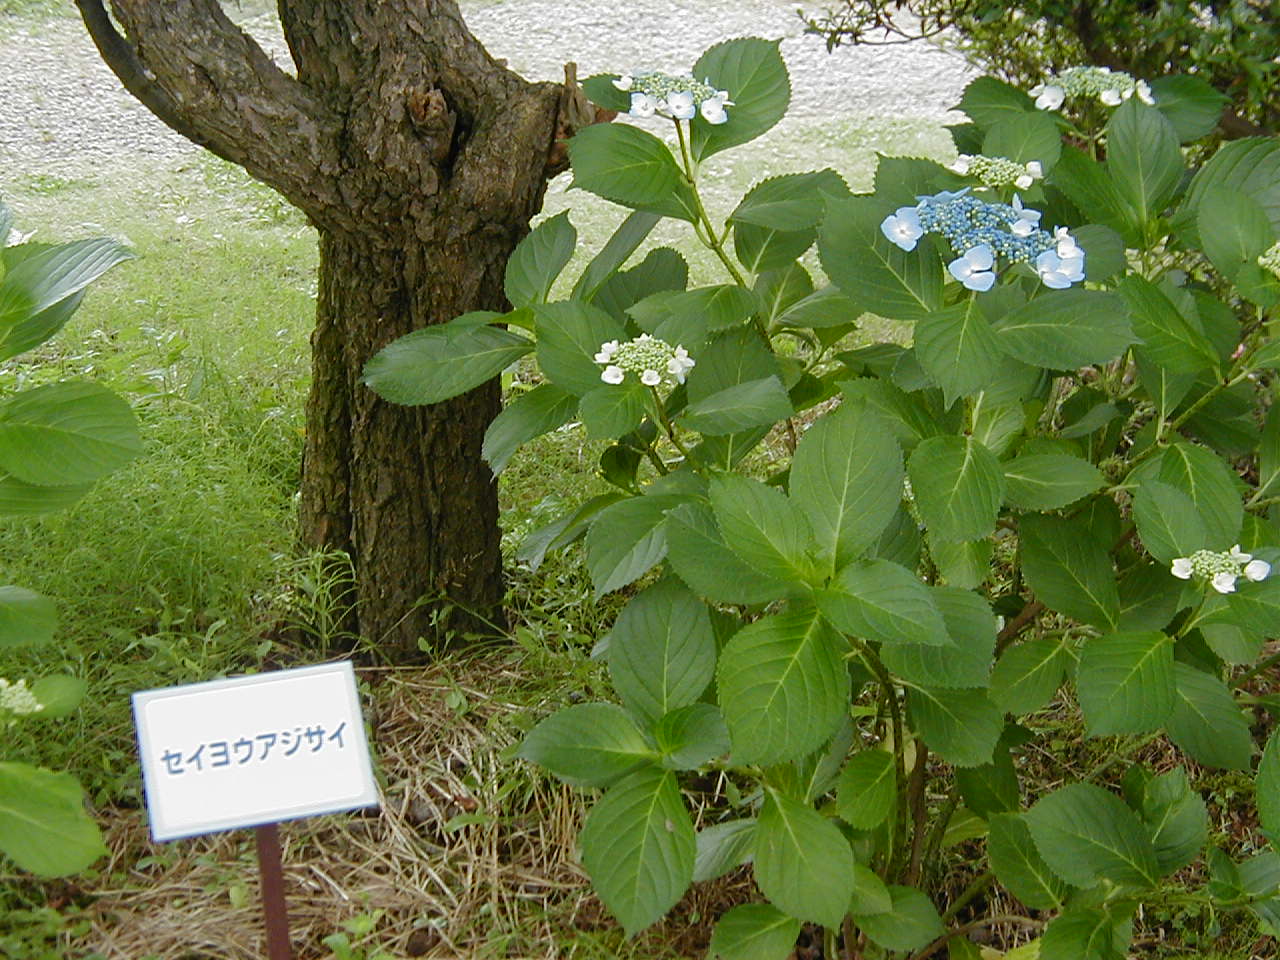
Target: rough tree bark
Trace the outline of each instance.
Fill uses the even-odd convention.
[[[560,84],[527,82],[493,59],[467,30],[454,0],[279,0],[280,16],[297,75],[282,70],[224,14],[216,0],[112,0],[113,22],[99,0],[76,0],[102,56],[129,90],[170,127],[264,181],[305,213],[320,233],[320,276],[302,484],[301,533],[306,545],[347,551],[355,564],[360,635],[412,655],[418,638],[434,634],[440,609],[451,610],[449,627],[467,629],[498,616],[501,587],[496,488],[480,452],[482,434],[500,405],[496,383],[434,407],[406,408],[384,402],[358,382],[363,365],[379,349],[405,333],[477,309],[506,310],[502,281],[506,260],[540,206],[548,175],[556,171],[555,140],[571,132]]]

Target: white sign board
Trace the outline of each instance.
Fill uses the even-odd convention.
[[[152,836],[158,841],[378,805],[352,665],[344,662],[135,693],[132,698]]]

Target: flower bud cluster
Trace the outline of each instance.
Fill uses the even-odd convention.
[[[1218,593],[1225,594],[1234,592],[1237,579],[1242,576],[1251,581],[1260,581],[1266,579],[1272,570],[1270,564],[1241,551],[1238,543],[1225,553],[1199,549],[1187,557],[1175,558],[1170,566],[1172,575],[1181,579],[1188,580],[1194,577],[1207,581]]]
[[[1084,253],[1066,228],[1057,227],[1052,234],[1038,226],[1042,213],[1022,206],[1020,198],[1015,195],[1012,204],[992,203],[980,199],[966,190],[919,197],[916,207],[900,207],[880,224],[882,233],[903,250],[911,251],[925,233],[940,233],[960,256],[948,265],[948,270],[969,289],[983,291],[991,289],[996,279],[994,268],[998,257],[1010,263],[1032,264],[1045,285],[1055,289],[1062,289],[1084,280]]]
[[[44,705],[39,702],[33,693],[26,685],[26,681],[21,679],[12,684],[6,678],[0,678],[0,713],[7,713],[17,716],[34,714],[44,709]]]
[[[1141,101],[1149,105],[1154,105],[1155,101],[1150,87],[1145,81],[1137,80],[1128,74],[1120,71],[1113,71],[1106,67],[1082,66],[1068,68],[1055,76],[1051,75],[1045,82],[1034,87],[1028,92],[1036,98],[1035,105],[1038,109],[1057,110],[1067,97],[1095,97],[1104,105],[1115,106],[1136,95]]]
[[[645,386],[656,387],[664,383],[684,383],[687,373],[696,365],[682,346],[673,347],[664,341],[643,333],[637,338],[626,342],[610,341],[602,344],[594,359],[596,363],[606,365],[600,377],[606,383],[615,385],[623,383],[627,374],[635,374]]]
[[[1278,279],[1280,279],[1280,242],[1276,242],[1266,251],[1258,257],[1257,261],[1258,265],[1270,272]]]
[[[623,75],[613,82],[615,87],[631,95],[630,116],[646,118],[658,115],[678,120],[689,120],[699,113],[710,123],[717,125],[727,122],[728,116],[725,107],[734,105],[727,91],[718,90],[708,82],[700,82],[687,75],[675,76],[656,71],[648,71]]]
[[[987,187],[1000,188],[1015,186],[1021,189],[1028,189],[1035,181],[1043,178],[1043,170],[1039,161],[1030,161],[1024,165],[1003,157],[989,157],[982,155],[973,155],[961,154],[951,169],[960,174],[975,177]]]

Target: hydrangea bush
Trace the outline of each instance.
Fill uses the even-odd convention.
[[[547,294],[577,245],[567,214],[545,220],[516,250],[505,277],[511,312],[467,315],[396,341],[367,364],[366,383],[397,403],[433,403],[472,387],[532,353],[544,382],[510,403],[489,429],[483,449],[497,473],[521,444],[575,420],[608,443],[598,471],[613,486],[529,537],[526,562],[580,539],[598,595],[624,590],[629,600],[601,645],[618,701],[571,705],[539,722],[520,752],[568,783],[599,792],[581,831],[581,858],[597,893],[631,935],[660,919],[690,887],[750,863],[761,899],[719,917],[711,952],[728,960],[788,956],[803,920],[820,924],[846,957],[970,955],[962,921],[994,882],[1032,915],[1041,960],[1124,957],[1141,904],[1252,913],[1265,932],[1280,929],[1280,843],[1280,736],[1259,748],[1278,702],[1254,686],[1278,661],[1269,641],[1280,635],[1280,525],[1280,413],[1271,406],[1280,342],[1271,336],[1280,283],[1271,268],[1280,222],[1280,141],[1247,139],[1226,145],[1198,170],[1187,170],[1182,145],[1210,133],[1221,100],[1192,77],[1152,105],[1137,82],[1106,98],[1102,130],[990,77],[972,82],[958,105],[971,121],[952,129],[958,152],[990,160],[958,171],[921,158],[880,158],[872,192],[854,193],[832,169],[764,178],[720,221],[701,200],[699,164],[761,134],[785,114],[790,84],[775,43],[745,38],[710,48],[690,71],[732,104],[722,124],[697,113],[586,128],[569,143],[575,185],[633,210],[560,301]],[[1195,778],[1207,767],[1255,775],[1261,832],[1256,848],[1208,849],[1209,815]],[[661,216],[687,222],[724,268],[724,282],[690,289],[685,261],[671,248],[632,257]],[[1064,768],[1024,783],[1023,756],[1047,757],[1065,722],[1108,758],[1088,772]],[[959,838],[983,840],[968,890],[945,902],[940,852]],[[590,97],[627,111],[635,77],[588,80]],[[858,321],[866,313],[901,322],[906,342],[867,342]],[[1182,764],[1152,771],[1135,757],[1157,740]]]
[[[0,391],[0,517],[27,517],[63,508],[82,498],[96,482],[142,452],[136,420],[129,404],[106,388],[86,381],[61,381],[10,392]],[[16,236],[9,209],[0,202],[0,365],[52,339],[78,308],[86,288],[104,272],[132,255],[123,246],[106,238],[51,245]],[[96,825],[86,813],[82,788],[72,775],[0,759],[0,850],[20,868],[46,876],[66,875],[82,870],[106,852]],[[0,735],[19,722],[54,720],[73,712],[86,691],[82,679],[54,674],[33,681],[0,677]],[[51,600],[19,585],[0,585],[0,649],[52,642],[56,629],[56,608]]]

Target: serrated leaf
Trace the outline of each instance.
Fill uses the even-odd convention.
[[[504,407],[485,432],[482,455],[495,475],[500,474],[514,454],[523,444],[568,422],[578,409],[578,397],[550,383],[544,383],[518,396]]]
[[[1118,797],[1092,784],[1075,783],[1061,788],[1038,801],[1024,816],[1041,857],[1059,877],[1073,886],[1091,887],[1102,877],[1123,888],[1148,889],[1158,884],[1159,873],[1154,850],[1147,828]]]
[[[929,588],[930,597],[943,617],[950,642],[946,646],[921,643],[892,643],[884,645],[880,652],[881,659],[891,672],[913,683],[931,687],[954,688],[980,687],[988,684],[997,631],[994,613],[983,598],[970,590],[946,586]]]
[[[22,763],[0,762],[0,850],[22,869],[43,877],[63,876],[79,872],[107,853],[97,826],[86,812],[82,787],[69,773],[59,773]]]
[[[942,307],[942,269],[936,252],[931,243],[922,243],[910,252],[900,249],[883,235],[879,224],[894,211],[875,196],[852,198],[831,203],[818,235],[818,247],[823,268],[831,278],[853,301],[869,311],[891,319],[916,320]]]
[[[1064,676],[1070,657],[1057,637],[1043,637],[1009,647],[999,658],[992,671],[989,689],[990,699],[1003,711],[1017,715],[1035,712],[1045,706],[1057,691]]]
[[[546,302],[553,284],[572,256],[577,244],[577,233],[568,218],[568,211],[563,211],[539,224],[518,244],[508,261],[504,277],[504,292],[513,307],[524,307]]]
[[[1131,212],[1131,226],[1136,230],[1144,230],[1167,206],[1175,194],[1185,168],[1177,135],[1171,123],[1156,108],[1143,104],[1134,96],[1114,111],[1107,128],[1107,170],[1117,192]]]
[[[1055,370],[1067,370],[1108,362],[1117,358],[1134,342],[1135,336],[1129,324],[1125,304],[1116,294],[1076,288],[1049,291],[1010,311],[993,324],[997,339],[1003,351],[1026,363]]]
[[[914,888],[889,884],[888,889],[893,904],[890,910],[874,914],[854,914],[854,920],[872,941],[887,949],[907,951],[919,949],[943,934],[943,927],[938,913],[931,900],[921,891]]]
[[[649,767],[636,771],[607,791],[588,813],[580,837],[583,862],[597,894],[621,922],[629,937],[658,920],[679,900],[691,882],[696,850],[694,831],[673,774]]]
[[[1077,674],[1077,691],[1089,736],[1098,736],[1152,732],[1161,727],[1172,711],[1174,699],[1173,644],[1169,637],[1159,632],[1112,633],[1091,639],[1082,647]]]
[[[1035,110],[1034,102],[1023,90],[990,76],[981,76],[969,82],[963,92],[958,108],[972,119],[979,127],[986,129],[1009,117],[1016,117]]]
[[[900,448],[874,417],[866,416],[859,404],[847,403],[816,421],[802,438],[794,453],[790,476],[790,497],[809,518],[821,558],[828,559],[828,572],[840,570],[870,547],[883,531],[900,499],[904,472]]]
[[[1229,98],[1216,90],[1202,78],[1194,75],[1174,75],[1154,78],[1151,82],[1152,93],[1157,107],[1172,124],[1181,142],[1185,144],[1206,136],[1214,130]]]
[[[872,829],[888,818],[896,805],[897,783],[894,756],[885,750],[866,749],[859,752],[849,759],[839,774],[835,812],[849,825],[860,830]]]
[[[627,322],[627,312],[638,303],[658,293],[676,294],[685,291],[688,281],[688,266],[682,254],[670,247],[656,247],[649,250],[640,263],[628,269],[613,273],[600,284],[591,302],[622,324]]]
[[[1133,514],[1138,532],[1148,553],[1164,565],[1179,557],[1188,557],[1194,552],[1209,546],[1208,534],[1192,500],[1178,488],[1156,480],[1146,480],[1139,485],[1134,497]]]
[[[827,926],[837,926],[844,917],[854,891],[853,855],[848,843],[835,824],[809,807],[773,790],[767,790],[756,833],[755,874],[757,884],[768,899],[793,917],[808,919]]]
[[[837,287],[828,285],[791,304],[771,318],[780,327],[822,329],[841,327],[855,323],[864,311]]]
[[[729,474],[715,477],[710,486],[711,505],[726,545],[751,567],[768,577],[787,583],[804,583],[809,575],[808,549],[813,539],[806,516],[778,490],[742,476]]]
[[[0,587],[0,649],[25,645],[36,646],[51,642],[57,626],[57,610],[52,600],[26,588],[9,585]]]
[[[668,514],[666,529],[669,562],[677,575],[696,592],[714,602],[751,604],[771,601],[785,596],[791,588],[786,582],[759,572],[726,546],[711,509],[700,504],[684,504]]]
[[[932,437],[921,442],[909,457],[907,468],[918,509],[931,537],[946,541],[966,541],[982,539],[992,532],[1005,492],[1004,474],[994,455],[975,438],[964,436]]]
[[[688,429],[708,435],[725,435],[775,423],[792,415],[793,411],[788,393],[775,375],[734,385],[689,404],[679,422]]]
[[[710,826],[699,831],[696,838],[697,850],[693,879],[696,884],[714,879],[751,860],[754,848],[756,820],[751,818],[728,821]]]
[[[541,305],[535,309],[535,329],[537,337],[537,361],[544,375],[559,388],[580,397],[601,385],[601,366],[592,359],[606,341],[628,339],[624,327],[601,309],[579,301],[567,301]]]
[[[588,302],[593,299],[602,284],[620,268],[641,244],[661,218],[658,214],[642,211],[633,211],[627,216],[610,237],[604,246],[588,264],[576,282],[570,295],[572,299]]]
[[[573,173],[573,185],[611,201],[625,206],[692,222],[697,220],[697,203],[691,187],[669,149],[660,139],[636,126],[625,124],[593,124],[580,131],[569,141],[568,150]]]
[[[1014,814],[1002,813],[988,817],[989,831],[987,841],[987,849],[992,867],[1000,883],[1027,906],[1039,910],[1060,909],[1070,888],[1050,868],[1036,849],[1029,828],[1022,818]]]
[[[0,470],[25,483],[41,486],[70,486],[92,483],[122,466],[143,452],[135,415],[127,402],[103,386],[90,382],[63,381],[14,393],[0,405]]]
[[[1130,933],[1129,925],[1116,919],[1106,909],[1073,905],[1050,923],[1040,941],[1039,960],[1124,960]],[[1123,945],[1117,945],[1117,940],[1123,941]]]
[[[682,345],[691,351],[695,350],[695,343],[679,337],[669,338],[670,334],[680,328],[680,322],[690,323],[689,318],[695,318],[701,329],[711,332],[742,326],[757,309],[757,303],[751,292],[734,283],[697,288],[685,291],[671,291],[651,296],[633,305],[628,312],[644,329],[677,346]]]
[[[713,704],[699,702],[678,708],[662,717],[653,727],[654,740],[663,756],[663,765],[671,769],[684,770],[697,769],[712,759],[729,753],[731,743],[726,726],[717,708]]]
[[[988,698],[984,688],[939,690],[916,687],[909,690],[908,699],[912,727],[932,750],[954,766],[969,767],[978,766],[991,762],[994,749],[1004,727],[1003,715]]]
[[[794,946],[801,927],[800,921],[782,912],[770,904],[741,904],[724,913],[717,922],[710,943],[711,956],[731,960],[775,960],[786,955]]]
[[[1159,869],[1164,876],[1191,864],[1199,855],[1208,837],[1208,815],[1206,806],[1200,794],[1191,789],[1185,770],[1176,768],[1151,779],[1145,787],[1141,812],[1152,833]]]
[[[1006,486],[1005,501],[1014,508],[1043,511],[1062,508],[1102,488],[1107,482],[1098,469],[1086,460],[1063,454],[1027,454],[1004,463]]]
[[[544,719],[530,731],[519,748],[518,756],[543,766],[566,783],[576,786],[599,786],[610,782],[656,759],[656,754],[630,716],[621,707],[606,703],[588,703],[570,706]]]
[[[1215,267],[1229,280],[1235,280],[1243,266],[1256,264],[1257,258],[1275,242],[1275,233],[1265,213],[1256,201],[1237,189],[1221,185],[1215,185],[1205,190],[1197,210],[1197,228],[1203,249]]]
[[[1006,357],[989,323],[978,308],[976,297],[971,297],[954,306],[925,315],[917,322],[915,330],[915,348],[921,365],[933,381],[941,387],[948,406],[958,397],[968,396],[988,387]]]
[[[795,759],[818,748],[828,739],[847,711],[849,679],[841,654],[842,641],[812,607],[801,605],[756,621],[739,630],[729,641],[720,657],[717,675],[718,700],[731,737],[735,762],[768,764]]]
[[[783,117],[790,102],[790,79],[779,51],[779,41],[749,37],[730,40],[712,46],[699,57],[692,69],[692,76],[728,93],[734,105],[727,107],[728,120],[723,124],[711,125],[698,115],[691,124],[691,150],[696,161],[700,162],[710,156],[730,147],[751,141],[769,130]]]
[[[1210,542],[1216,549],[1225,549],[1238,540],[1243,514],[1239,480],[1219,455],[1207,448],[1180,441],[1168,447],[1162,455],[1157,479],[1180,490],[1190,498],[1206,530]]]
[[[1169,372],[1193,374],[1217,369],[1219,365],[1218,355],[1212,344],[1200,329],[1190,323],[1156,285],[1135,274],[1123,278],[1117,288],[1128,307],[1135,333],[1142,342],[1143,355]]]
[[[1264,750],[1258,769],[1255,792],[1260,824],[1269,837],[1272,847],[1280,853],[1280,732],[1273,732]]]
[[[1196,214],[1210,188],[1219,185],[1239,190],[1261,206],[1274,230],[1280,233],[1280,143],[1273,137],[1250,137],[1227,142],[1202,166],[1190,183],[1186,196],[1176,218],[1176,224],[1194,245],[1199,245],[1196,228]]]
[[[1056,163],[1061,153],[1062,143],[1057,124],[1049,114],[1038,110],[1020,113],[1011,111],[988,128],[983,143],[982,154],[991,157],[1002,157],[1020,164],[1025,164],[1030,161],[1039,161],[1044,171],[1049,171]]]
[[[618,617],[610,634],[609,661],[611,679],[627,707],[650,721],[655,721],[671,711],[697,701],[714,677],[716,654],[715,639],[706,605],[675,579],[665,579],[634,596]]]
[[[684,497],[659,495],[628,498],[606,507],[596,517],[586,535],[587,566],[598,597],[632,583],[664,558],[667,548],[663,525],[667,511],[684,501]]]
[[[613,440],[630,433],[640,426],[648,410],[649,390],[633,377],[620,384],[601,384],[581,397],[578,412],[590,438]]]
[[[1107,629],[1114,629],[1119,619],[1119,600],[1114,571],[1107,546],[1080,535],[1078,527],[1072,520],[1046,516],[1030,515],[1021,519],[1024,576],[1038,598],[1050,608],[1082,621]]]
[[[781,232],[793,233],[813,230],[823,219],[827,200],[849,196],[849,189],[843,178],[832,168],[816,171],[783,175],[766,179],[753,187],[729,217],[732,222],[747,223]]]
[[[908,570],[887,560],[855,561],[839,572],[828,587],[818,593],[818,604],[824,615],[842,632],[888,643],[949,645],[946,625],[928,587]]]
[[[1173,710],[1166,723],[1166,730],[1171,741],[1198,762],[1206,766],[1222,769],[1248,769],[1253,754],[1253,742],[1249,727],[1231,693],[1224,683],[1216,677],[1178,661],[1174,664],[1176,692]]]

